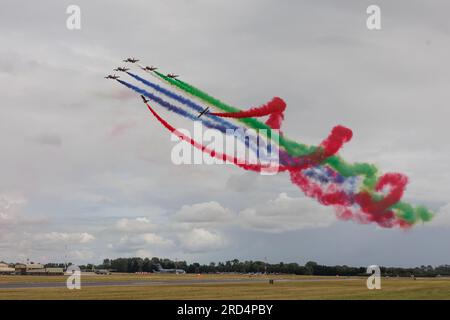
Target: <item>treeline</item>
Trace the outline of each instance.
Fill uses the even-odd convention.
[[[366,275],[366,267],[355,267],[343,265],[331,266],[321,265],[315,262],[310,261],[303,265],[296,263],[282,263],[271,264],[260,261],[240,261],[237,259],[222,262],[206,264],[193,263],[189,264],[185,261],[176,261],[154,257],[150,259],[146,258],[133,257],[129,258],[105,259],[101,265],[91,265],[80,266],[81,270],[102,269],[106,269],[118,272],[130,273],[141,272],[152,272],[157,269],[158,264],[167,269],[182,269],[189,273],[221,273],[225,272],[242,273],[256,273],[289,274],[306,275],[347,276]],[[416,276],[423,277],[450,276],[450,265],[443,265],[435,267],[429,265],[412,268],[388,267],[380,267],[383,276],[400,277]]]

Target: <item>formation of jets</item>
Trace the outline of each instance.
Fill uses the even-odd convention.
[[[138,64],[138,65],[142,70],[147,71],[153,71],[157,70],[157,68],[153,66],[142,66]],[[184,271],[185,270],[168,269],[164,269],[160,268],[158,272],[176,272],[176,273]],[[131,69],[124,67],[118,67],[112,70],[116,71],[126,72]],[[207,107],[199,113],[198,118],[202,117],[203,115],[208,113],[209,111],[209,107]],[[138,62],[140,60],[133,58],[128,58],[124,60],[123,61],[123,62],[127,62],[134,63]],[[170,73],[166,75],[168,76],[167,77],[174,79],[180,76],[172,73]],[[104,78],[108,79],[117,79],[120,77],[115,75],[109,75]],[[141,96],[141,97],[144,103],[146,103],[150,101],[144,97],[146,96],[142,95]]]
[[[156,70],[159,69],[153,66],[142,66],[138,64],[138,65],[142,70],[151,72]],[[141,61],[140,60],[133,57],[131,57],[124,59],[123,62],[127,62],[134,63]],[[131,69],[124,67],[118,67],[112,70],[116,71],[125,72],[126,72]],[[180,76],[172,73],[170,73],[166,75],[169,78],[174,79],[179,77]],[[113,75],[109,75],[104,78],[109,79],[118,79],[119,77],[120,76]],[[207,107],[199,116],[199,117],[208,111]]]
[[[128,58],[124,60],[123,61],[123,62],[127,62],[134,63],[138,62],[140,60],[133,58]]]
[[[115,69],[112,70],[117,71],[125,72],[131,69],[123,67],[119,67]]]
[[[151,72],[157,70],[157,68],[153,66],[142,66],[138,64],[138,65],[142,70]],[[140,60],[133,57],[131,57],[123,60],[123,62],[137,63]],[[126,72],[131,69],[124,67],[118,67],[112,70],[116,71],[125,72]],[[108,75],[103,78],[107,79],[111,79],[115,80],[120,78],[121,77],[115,75]],[[209,107],[208,107],[203,110],[203,111],[199,113],[198,118],[199,118],[203,115],[209,111]],[[168,76],[167,77],[174,79],[180,76],[172,73],[170,73],[166,75]],[[142,95],[141,96],[141,97],[144,103],[146,103],[150,101],[144,97],[146,96]],[[171,272],[176,271],[174,270],[166,270],[161,268],[160,272],[167,272],[167,271]],[[183,270],[176,270],[178,274],[178,271],[185,271]]]
[[[116,76],[115,74],[113,75],[109,75],[104,78],[108,79],[118,79],[119,77],[120,76]]]

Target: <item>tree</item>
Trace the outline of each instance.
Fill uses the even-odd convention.
[[[315,274],[314,272],[318,265],[316,262],[312,261],[309,261],[305,264],[306,274],[311,275]]]

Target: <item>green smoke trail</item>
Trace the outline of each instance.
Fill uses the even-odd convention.
[[[418,206],[414,208],[413,206],[407,203],[403,202],[398,202],[391,207],[394,209],[397,216],[411,224],[420,221],[426,222],[430,221],[433,217],[433,213],[423,206]]]

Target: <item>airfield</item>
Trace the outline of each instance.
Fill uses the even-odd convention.
[[[185,274],[148,274],[142,275],[132,274],[92,275],[83,275],[81,279],[81,290],[70,290],[66,288],[66,282],[67,276],[0,276],[0,299],[130,299],[262,299],[411,299],[450,299],[450,278],[419,278],[415,280],[408,278],[382,278],[381,290],[367,290],[365,277],[331,277],[280,275],[269,275],[207,274],[203,275]],[[273,284],[268,283],[270,279],[274,280]]]

